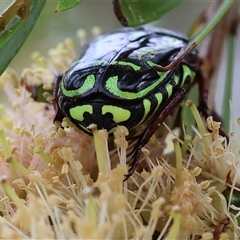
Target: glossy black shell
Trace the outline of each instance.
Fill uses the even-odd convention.
[[[159,73],[148,63],[150,62],[164,66],[171,62],[172,58],[188,44],[188,38],[181,34],[169,30],[151,27],[138,27],[136,28],[124,28],[108,33],[90,41],[88,45],[77,61],[73,63],[63,77],[59,95],[59,104],[64,113],[71,119],[73,123],[86,132],[87,126],[92,123],[97,124],[99,128],[103,128],[110,130],[116,125],[121,124],[130,129],[139,123],[143,117],[144,113],[143,104],[143,99],[148,99],[152,102],[151,110],[148,114],[149,116],[155,111],[156,101],[151,97],[154,93],[159,92],[163,93],[163,102],[170,97],[165,87],[169,82],[173,85],[173,93],[177,90],[182,83],[175,83],[173,80],[175,74],[181,79],[182,69],[173,69],[167,72],[165,79],[157,86],[146,95],[131,99],[123,98],[109,91],[106,87],[106,81],[112,76],[118,76],[118,89],[133,93],[137,93],[155,83],[159,77]],[[99,109],[103,106],[109,104],[129,109],[132,113],[131,119],[127,121],[118,123],[114,122],[110,115],[106,115],[104,119]],[[79,121],[73,118],[69,112],[70,108],[83,104],[91,104],[94,108],[94,114],[86,113],[84,121],[79,123]],[[89,74],[94,74],[96,78],[94,86],[89,90],[79,95],[67,96],[63,93],[63,89],[68,90],[75,90],[81,87]],[[133,67],[122,64],[116,64],[116,62],[121,62],[130,63],[142,67],[137,72]],[[84,126],[84,129],[80,126]]]
[[[108,77],[116,75],[121,79],[118,86],[120,90],[138,92],[155,82],[159,76],[155,70],[146,63],[149,61],[165,66],[171,61],[172,57],[188,44],[189,41],[187,37],[179,33],[169,30],[151,27],[139,27],[137,28],[124,28],[108,33],[90,41],[84,52],[80,56],[78,61],[73,64],[65,74],[63,78],[64,88],[68,90],[71,90],[79,88],[85,79],[90,74],[95,74],[97,77],[97,82],[92,90],[77,97],[82,98],[93,93],[101,92],[113,98],[117,98],[105,90],[105,84]],[[133,63],[142,67],[140,71],[136,71],[129,67],[112,64],[116,61],[120,61]],[[92,66],[91,63],[95,61],[99,61],[98,66]],[[159,50],[150,51],[147,55],[143,53],[155,48],[159,48]],[[101,64],[100,61],[107,62]]]

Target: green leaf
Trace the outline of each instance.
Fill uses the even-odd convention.
[[[116,16],[120,22],[123,26],[136,26],[148,23],[154,21],[159,20],[162,16],[176,7],[185,0],[177,0],[173,1],[165,0],[156,0],[154,1],[150,0],[146,1],[140,0],[113,0],[114,10]]]
[[[70,0],[72,1],[66,0],[59,0],[59,1],[56,8],[55,12],[62,12],[70,9],[76,6],[82,2],[82,0]]]
[[[19,10],[15,17],[11,12],[12,19],[5,25],[3,30],[0,33],[0,74],[4,73],[3,72],[17,53],[27,38],[32,29],[35,24],[42,9],[46,1],[47,0],[33,0],[31,4],[29,14],[27,11],[27,7],[29,7],[29,1],[26,1],[24,6],[26,9],[26,14],[23,19],[19,14]],[[5,13],[8,11],[12,11],[12,9],[8,8]],[[17,3],[16,0],[13,4]]]

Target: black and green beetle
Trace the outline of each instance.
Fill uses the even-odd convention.
[[[105,129],[111,134],[117,125],[124,125],[130,130],[144,123],[146,127],[138,134],[139,139],[136,145],[131,165],[126,179],[134,172],[139,160],[141,149],[149,140],[160,124],[184,98],[186,92],[193,82],[203,78],[200,69],[201,61],[195,49],[186,55],[182,62],[173,68],[167,71],[158,71],[159,66],[165,66],[171,63],[175,57],[187,47],[189,40],[181,34],[171,31],[163,29],[151,27],[139,27],[135,28],[125,28],[108,33],[97,38],[89,42],[88,46],[78,59],[69,68],[63,76],[59,78],[55,88],[55,108],[57,111],[55,121],[61,121],[63,116],[67,116],[76,126],[88,134],[92,134],[88,127],[92,123],[97,125],[98,129]],[[201,99],[201,104],[206,110],[206,95],[204,90]],[[202,88],[206,89],[203,83]]]

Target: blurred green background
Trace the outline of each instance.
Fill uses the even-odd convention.
[[[55,13],[55,9],[58,1],[47,1],[43,11],[34,28],[27,40],[15,58],[9,66],[13,68],[20,73],[23,68],[31,65],[31,61],[30,54],[35,51],[40,51],[45,56],[47,56],[48,49],[55,47],[57,43],[64,41],[64,39],[70,37],[76,42],[76,46],[78,46],[78,40],[76,36],[76,31],[81,28],[87,30],[89,38],[91,35],[91,28],[98,25],[103,33],[113,29],[121,27],[113,12],[112,0],[83,0],[83,2],[75,8],[65,12],[59,13]],[[186,33],[196,18],[207,6],[209,1],[186,1],[161,19],[157,25],[163,27]],[[234,115],[236,117],[240,116],[240,109],[239,105],[240,97],[239,91],[240,87],[240,81],[239,77],[240,73],[240,47],[240,37],[238,33],[235,64],[233,98],[232,97]],[[225,77],[224,72],[225,61],[224,60],[221,69],[218,91],[216,99],[218,104],[217,109],[221,109],[220,105],[224,88],[223,85]],[[0,1],[0,10],[2,10],[12,1],[8,0],[9,1]]]
[[[47,1],[43,11],[40,16],[33,30],[22,48],[12,63],[11,66],[19,72],[24,67],[29,65],[31,61],[29,55],[36,50],[40,51],[44,54],[46,54],[48,49],[55,47],[57,43],[62,42],[65,38],[70,37],[77,41],[76,32],[79,28],[85,29],[89,33],[88,36],[91,37],[90,29],[95,26],[99,26],[103,33],[113,29],[121,27],[114,14],[111,0],[100,1],[84,0],[81,4],[71,10],[59,13],[54,12],[58,1]],[[186,32],[196,17],[207,5],[207,3],[203,1],[191,2],[186,2],[165,16],[158,24],[160,26],[177,30],[182,32]],[[7,5],[5,1],[3,5]],[[187,9],[193,9],[193,11]]]

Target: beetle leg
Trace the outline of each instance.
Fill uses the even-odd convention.
[[[133,160],[128,171],[128,172],[127,176],[126,174],[124,180],[125,182],[134,172],[138,164],[140,157],[141,150],[144,145],[147,144],[153,134],[154,134],[158,127],[175,108],[183,99],[186,93],[186,91],[184,88],[180,88],[179,91],[174,94],[173,97],[168,100],[161,111],[156,119],[150,123],[142,135],[139,139],[135,147],[133,156]]]
[[[162,72],[166,72],[170,70],[175,68],[177,66],[183,61],[187,54],[191,52],[197,46],[195,42],[191,42],[187,47],[182,49],[174,58],[169,64],[165,66],[155,65],[154,68],[157,71]]]
[[[196,75],[195,80],[198,84],[199,88],[199,102],[198,109],[199,111],[206,120],[208,116],[209,117],[208,101],[208,88],[206,79],[201,71],[198,71]]]
[[[63,112],[60,108],[58,102],[58,91],[60,83],[62,79],[62,75],[60,75],[56,77],[53,84],[53,96],[52,100],[54,108],[56,114],[53,121],[56,125],[57,124],[60,122],[62,122],[62,120],[65,116],[65,114]]]

